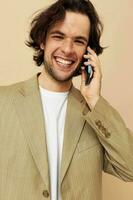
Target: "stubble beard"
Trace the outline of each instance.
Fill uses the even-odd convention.
[[[45,60],[44,63],[45,71],[56,81],[62,83],[68,82],[68,81],[72,80],[72,79],[75,75],[76,74],[78,69],[77,70],[78,67],[70,74],[66,77],[65,78],[61,78],[55,71],[51,65]]]

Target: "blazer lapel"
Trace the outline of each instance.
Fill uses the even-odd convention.
[[[81,102],[85,101],[83,99],[83,98],[77,90],[73,87],[72,88],[69,94],[68,100],[68,104],[67,109],[65,126],[64,135],[64,140],[62,156],[61,169],[60,180],[60,184],[61,184],[69,166],[71,161],[76,147],[82,131],[85,121],[82,117],[81,119],[81,113],[83,104]]]
[[[48,160],[47,155],[46,140],[45,135],[44,120],[41,102],[41,100],[38,87],[37,79],[36,75],[35,77],[25,82],[23,82],[22,87],[19,87],[15,99],[15,106],[18,116],[19,117],[21,126],[25,135],[26,139],[31,151],[33,157],[39,171],[48,189],[49,187],[49,179]]]
[[[22,83],[21,87],[17,88],[17,91],[14,103],[15,105],[16,111],[20,120],[20,123],[26,138],[26,140],[30,148],[34,160],[47,188],[50,188],[49,175],[48,156],[47,152],[46,137],[45,130],[43,113],[42,104],[39,92],[37,78],[36,76],[31,79],[27,81]],[[83,98],[77,90],[73,86],[69,94],[68,101],[67,109],[65,126],[64,133],[64,141],[62,153],[61,171],[60,176],[60,185],[70,165],[75,150],[81,134],[85,121],[81,116],[82,109],[83,105],[82,102],[84,101]]]

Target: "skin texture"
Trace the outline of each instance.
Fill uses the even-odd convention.
[[[45,51],[44,55],[45,65],[43,70],[38,79],[39,83],[42,87],[51,91],[62,92],[67,91],[70,89],[72,82],[72,78],[75,71],[78,67],[83,57],[86,59],[91,59],[87,62],[85,62],[82,68],[81,83],[80,90],[91,110],[94,107],[99,98],[101,89],[101,79],[102,77],[100,63],[99,59],[95,52],[87,46],[89,40],[90,22],[89,18],[85,15],[68,11],[67,10],[66,15],[64,20],[57,23],[49,30],[46,37],[46,41],[39,46]],[[94,72],[92,81],[89,85],[85,85],[86,75],[84,69],[87,64],[91,64]],[[89,51],[89,54],[85,55],[86,49]]]

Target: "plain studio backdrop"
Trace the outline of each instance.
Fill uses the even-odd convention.
[[[133,39],[132,40],[133,32],[133,11],[132,13],[133,4],[132,0],[114,0],[110,1],[104,0],[92,0],[92,2],[95,6],[104,25],[104,31],[101,40],[101,44],[108,47],[100,57],[102,65],[103,76],[102,89],[102,94],[120,113],[124,119],[128,127],[133,130],[133,124],[131,120],[133,113],[133,57],[132,53]],[[26,0],[20,1],[14,0],[8,1],[1,1],[0,16],[0,85],[6,85],[27,79],[37,72],[41,70],[41,68],[37,68],[32,60],[33,51],[24,45],[25,41],[28,37],[29,29],[33,13],[40,9],[44,8],[54,1],[42,0],[35,1],[31,0]],[[112,176],[103,173],[103,200],[133,200],[133,183],[125,183]],[[80,82],[80,78],[76,78],[74,81],[75,86],[79,88]]]

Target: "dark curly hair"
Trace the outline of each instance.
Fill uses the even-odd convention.
[[[49,7],[46,9],[42,11],[32,20],[31,24],[31,28],[28,41],[26,41],[26,45],[33,48],[35,51],[33,58],[37,66],[41,66],[44,61],[44,50],[41,49],[40,46],[41,43],[45,43],[46,36],[49,29],[50,28],[57,22],[63,20],[65,17],[66,11],[70,11],[87,15],[90,21],[90,27],[89,40],[88,44],[97,54],[98,55],[102,53],[104,48],[100,46],[100,39],[103,29],[103,25],[99,18],[98,14],[93,5],[89,0],[58,0]]]

